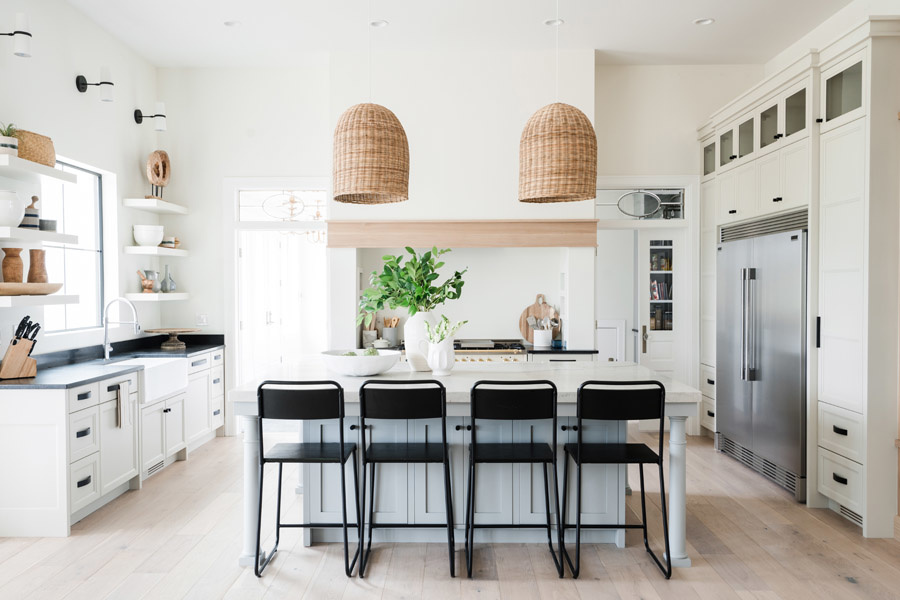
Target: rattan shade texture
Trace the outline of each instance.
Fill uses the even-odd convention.
[[[409,149],[407,137],[401,124],[393,112],[381,105],[370,103],[362,103],[348,108],[341,116],[337,124],[334,135],[333,180],[334,201],[357,204],[378,204],[408,201],[409,162]]]
[[[534,203],[566,202],[593,199],[596,195],[597,161],[597,138],[592,125],[586,115],[574,106],[562,103],[553,103],[538,110],[527,122],[520,140],[519,201]]]

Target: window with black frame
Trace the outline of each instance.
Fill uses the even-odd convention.
[[[57,161],[57,168],[77,176],[77,183],[43,182],[40,206],[42,219],[55,220],[57,231],[77,236],[78,240],[76,244],[45,243],[48,277],[51,282],[63,282],[63,289],[58,293],[79,296],[79,301],[74,304],[46,306],[44,313],[44,329],[48,332],[72,331],[102,326],[104,256],[103,251],[102,207],[102,175],[88,169]]]

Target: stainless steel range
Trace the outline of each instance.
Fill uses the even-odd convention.
[[[527,362],[527,353],[524,343],[521,339],[460,339],[454,341],[455,358],[457,362]]]

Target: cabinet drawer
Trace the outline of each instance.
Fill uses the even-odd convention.
[[[218,428],[224,425],[224,396],[213,398],[211,405],[211,427],[214,429]]]
[[[820,447],[818,451],[818,492],[856,512],[861,513],[862,509],[862,466],[825,449]]]
[[[820,402],[818,406],[818,445],[856,462],[863,463],[863,451],[862,416],[856,413]]]
[[[98,451],[99,447],[99,405],[69,414],[68,442],[69,450],[69,462],[72,463]]]
[[[99,464],[99,453],[95,453],[72,464],[69,469],[69,482],[70,514],[83,508],[100,497]]]
[[[99,387],[97,383],[88,384],[67,390],[68,408],[70,413],[82,410],[99,404],[99,398],[98,393]]]
[[[127,383],[129,394],[138,392],[138,373],[134,372],[112,379],[103,381],[98,384],[98,390],[101,404],[110,401],[115,400],[118,389],[120,385]]]
[[[221,348],[214,350],[210,353],[211,357],[210,361],[212,367],[221,366],[224,364],[224,359],[225,357],[224,352],[224,348]]]
[[[702,400],[700,422],[702,426],[713,432],[716,432],[716,424],[715,415],[716,407],[714,399],[704,396]]]
[[[224,367],[220,366],[212,369],[210,375],[210,397],[215,398],[219,396],[223,396],[225,391],[224,376]]]
[[[212,358],[211,353],[203,353],[188,358],[188,373],[189,375],[200,371],[209,369],[211,365],[211,360]]]
[[[595,354],[558,353],[538,354],[533,353],[529,355],[530,362],[541,363],[568,362],[593,362]]]
[[[709,398],[716,399],[715,388],[715,384],[716,372],[714,368],[705,365],[701,365],[700,374],[701,379],[700,384],[700,388],[703,395]]]

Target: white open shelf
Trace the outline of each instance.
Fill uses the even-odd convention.
[[[77,182],[77,175],[64,172],[58,169],[46,166],[35,162],[22,159],[12,155],[4,154],[0,154],[0,177],[5,177],[28,182],[33,182],[43,178],[47,178],[68,183],[73,183]]]
[[[166,257],[183,257],[188,256],[188,250],[176,249],[155,246],[125,246],[123,250],[125,254],[144,255]]]
[[[156,302],[185,300],[189,299],[189,293],[184,293],[173,292],[171,293],[128,293],[124,295],[128,300],[135,301]]]
[[[163,200],[152,198],[127,198],[123,199],[123,206],[161,214],[174,214],[183,215],[188,214],[188,209],[183,206]]]
[[[0,296],[0,308],[7,308],[25,306],[58,305],[67,304],[77,304],[79,301],[79,295],[24,295],[20,296]]]
[[[8,248],[10,243],[36,244],[44,242],[58,243],[63,244],[77,244],[78,240],[77,236],[56,232],[14,227],[0,227],[0,242]]]

